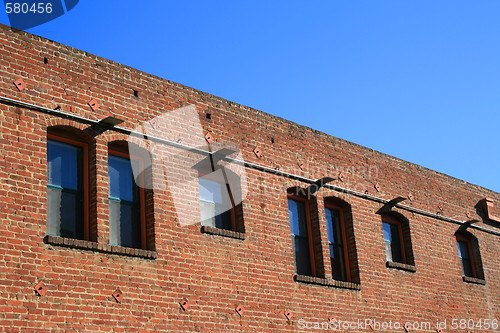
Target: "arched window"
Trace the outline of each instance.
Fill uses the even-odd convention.
[[[464,277],[468,277],[480,279],[484,279],[484,275],[480,253],[478,241],[474,235],[467,231],[462,231],[455,234],[456,238],[458,254],[461,266],[462,274]]]
[[[58,236],[77,239],[89,240],[89,173],[88,145],[85,135],[78,130],[64,126],[49,127],[47,139],[47,189],[48,193],[47,204],[47,235]]]
[[[213,159],[212,155],[209,156],[196,166],[198,171],[198,177],[200,208],[200,220],[203,227],[207,227],[221,229],[243,233],[245,232],[243,221],[242,196],[242,191],[240,177],[230,169],[216,164]]]
[[[359,276],[357,262],[357,257],[354,239],[352,220],[351,208],[349,204],[342,200],[334,197],[329,197],[324,200],[326,222],[327,226],[329,249],[332,272],[332,276],[334,280],[359,283]]]
[[[318,277],[324,277],[324,270],[322,253],[321,248],[321,236],[319,232],[316,197],[309,195],[302,189],[294,187],[288,190],[288,208],[290,227],[292,238],[295,262],[296,273],[300,275]]]
[[[407,219],[401,214],[394,212],[388,212],[383,214],[382,215],[382,227],[386,256],[386,261],[389,263],[397,263],[410,265],[414,266],[414,260],[411,242],[409,223]]]
[[[142,178],[148,176],[141,172],[140,179],[134,179],[133,168],[137,166],[136,170],[141,170],[141,160],[129,155],[128,148],[125,142],[114,142],[109,145],[108,166],[109,196],[109,218],[110,244],[133,248],[148,249],[152,249],[151,232],[148,236],[147,219],[148,215],[146,211],[146,191],[141,184],[145,184],[146,180]]]

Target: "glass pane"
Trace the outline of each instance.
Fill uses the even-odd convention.
[[[469,259],[469,254],[468,245],[467,243],[462,241],[458,241],[458,247],[459,257],[462,259]]]
[[[84,205],[82,185],[82,148],[53,140],[48,140],[47,145],[48,180],[47,205],[47,234],[71,238],[83,239],[84,235],[84,226],[83,213]]]
[[[330,247],[330,251],[332,271],[333,279],[341,281],[345,281],[346,279],[344,257],[343,248],[340,246],[335,246],[331,245]]]
[[[398,224],[391,224],[391,233],[392,241],[391,245],[392,257],[392,261],[402,263],[403,261],[401,245],[401,241],[400,237],[399,226]]]
[[[471,277],[475,276],[474,275],[472,269],[472,264],[470,260],[471,259],[462,259],[462,265],[463,275]]]
[[[325,208],[325,211],[327,223],[328,239],[330,243],[341,244],[342,242],[342,237],[340,221],[340,211],[335,209]]]
[[[390,261],[403,263],[403,260],[400,235],[399,230],[400,225],[391,223],[384,222],[382,223],[386,252],[386,260]]]
[[[386,222],[384,222],[382,223],[383,229],[384,240],[387,242],[392,242],[391,224]]]
[[[307,238],[301,237],[294,237],[294,242],[295,262],[296,266],[297,274],[311,276],[312,274],[311,269],[311,265],[309,251],[309,246]]]
[[[60,236],[65,237],[72,238],[76,238],[83,239],[83,204],[80,193],[71,193],[63,190],[61,194],[60,209]]]
[[[48,188],[47,213],[47,235],[53,235],[60,236],[60,220],[61,216],[60,212],[62,191],[57,189]]]
[[[458,253],[461,260],[462,270],[463,275],[473,277],[472,263],[469,254],[469,245],[467,242],[459,241],[457,242],[458,248]]]
[[[141,224],[140,209],[139,188],[135,182],[133,176],[131,163],[129,159],[109,154],[108,163],[110,198],[109,202],[110,234],[110,243],[126,247],[141,248]]]
[[[304,202],[291,199],[288,199],[288,207],[291,230],[291,234],[298,236],[307,237],[307,229],[306,222],[305,207]]]
[[[139,212],[138,207],[123,203],[120,203],[120,244],[126,247],[141,248],[141,228]]]
[[[73,193],[58,189],[48,188],[48,193],[47,228],[47,234],[71,238],[83,239],[83,205],[80,193]]]
[[[66,189],[75,190],[79,190],[80,186],[80,163],[82,156],[82,148],[65,143],[52,140],[48,140],[47,148],[48,166],[48,184],[59,186]]]
[[[392,257],[392,253],[391,244],[390,242],[385,241],[386,260],[387,261],[393,261]]]
[[[109,155],[108,168],[110,187],[110,197],[130,202],[138,201],[137,190],[137,186],[133,178],[132,166],[129,159],[124,158],[112,155]]]
[[[109,200],[109,219],[110,227],[110,244],[115,245],[121,245],[120,228],[120,202],[118,201],[113,200]]]
[[[215,204],[212,202],[200,201],[200,206],[201,224],[205,226],[215,227]]]
[[[231,221],[231,211],[227,211],[215,216],[215,226],[218,228],[229,230],[233,229],[232,228]]]
[[[208,202],[217,203],[221,204],[223,202],[222,197],[223,188],[222,190],[222,184],[213,180],[201,177],[200,176],[199,181],[200,200]]]
[[[110,244],[124,246],[124,247],[141,248],[141,225],[136,221],[140,221],[140,212],[137,206],[131,205],[111,199],[109,200],[110,214]]]
[[[291,232],[294,236],[293,241],[296,270],[299,275],[312,275],[310,256],[310,246],[308,240],[305,210],[304,202],[291,199],[288,199],[289,216],[290,222]]]
[[[210,226],[228,230],[232,230],[231,215],[232,204],[227,186],[225,183],[211,179],[202,177],[199,177],[200,206],[200,210],[202,225]]]

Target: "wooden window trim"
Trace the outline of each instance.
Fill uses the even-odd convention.
[[[331,204],[325,204],[325,208],[333,210],[337,210],[339,211],[340,221],[341,235],[342,239],[342,246],[343,250],[346,275],[347,282],[351,282],[351,276],[349,256],[347,244],[346,228],[344,214],[345,213],[343,208],[342,207]]]
[[[406,241],[403,234],[402,222],[392,217],[389,217],[385,216],[382,218],[382,222],[389,223],[395,225],[397,225],[399,237],[400,239],[400,245],[402,257],[403,264],[407,264],[406,253]]]
[[[304,203],[306,219],[306,226],[308,234],[309,252],[311,267],[311,273],[313,277],[317,276],[315,259],[313,242],[312,231],[311,219],[310,215],[309,200],[306,199],[302,197],[293,195],[288,195],[288,199],[290,199],[303,202]]]
[[[83,177],[82,181],[84,205],[83,210],[84,218],[83,216],[84,224],[84,240],[89,241],[90,236],[89,215],[89,157],[88,159],[89,153],[88,144],[85,142],[76,140],[61,136],[48,133],[46,139],[61,142],[73,145],[82,148],[83,152]]]
[[[476,263],[475,258],[473,254],[471,240],[470,238],[461,235],[457,235],[456,238],[457,242],[462,242],[467,244],[467,250],[469,255],[472,273],[473,276],[470,277],[475,278],[477,278],[478,277],[476,267]],[[462,272],[463,276],[467,276],[463,270]],[[462,261],[460,264],[462,265]]]
[[[147,243],[146,230],[147,232],[146,223],[146,209],[145,194],[145,190],[142,186],[138,186],[139,190],[140,221],[141,231],[141,247],[143,250],[147,250]],[[142,159],[137,158],[133,157],[131,158],[130,154],[115,150],[111,149],[108,149],[108,154],[111,155],[137,161],[143,170],[143,163]],[[144,185],[144,175],[145,174],[141,173],[140,178],[140,182]]]

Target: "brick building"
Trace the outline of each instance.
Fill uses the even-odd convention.
[[[324,331],[435,332],[495,332],[500,318],[500,261],[499,256],[500,194],[247,107],[186,87],[36,36],[0,26],[0,154],[0,199],[0,327],[7,332],[320,332]],[[147,149],[153,145],[170,148],[163,157],[166,172],[157,172],[156,157]],[[135,169],[144,159],[153,161],[151,168]],[[227,172],[216,174],[218,163],[227,163]],[[153,119],[161,121],[156,131]]]

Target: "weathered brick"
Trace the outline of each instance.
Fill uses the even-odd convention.
[[[0,325],[3,331],[41,332],[45,331],[146,332],[293,332],[300,331],[299,320],[322,323],[333,317],[340,321],[357,320],[435,322],[456,319],[500,319],[500,291],[499,223],[484,220],[479,201],[488,196],[496,205],[494,215],[499,216],[500,197],[497,193],[226,100],[27,33],[0,26],[0,85],[2,96],[41,106],[60,106],[62,111],[90,119],[102,119],[110,115],[126,120],[122,127],[132,129],[138,124],[184,106],[195,105],[204,133],[210,132],[216,143],[229,142],[240,148],[245,161],[310,179],[331,176],[333,185],[388,200],[413,194],[404,204],[436,214],[439,205],[444,216],[466,221],[466,212],[479,221],[478,226],[494,230],[497,234],[469,228],[480,244],[485,280],[462,279],[454,234],[460,226],[440,218],[395,207],[409,222],[415,265],[386,265],[379,210],[384,203],[324,187],[315,194],[317,206],[313,215],[319,227],[313,238],[320,244],[315,253],[323,256],[324,276],[296,278],[287,206],[287,189],[294,186],[307,187],[308,183],[252,168],[245,168],[249,191],[243,203],[244,233],[218,230],[210,234],[200,233],[200,225],[182,226],[176,219],[173,194],[169,188],[155,190],[148,205],[153,225],[147,228],[152,242],[145,251],[109,245],[107,152],[109,142],[128,139],[125,134],[109,131],[94,135],[89,125],[0,102],[0,194],[3,204],[0,208]],[[90,241],[77,241],[46,235],[46,143],[47,127],[65,125],[87,132],[93,139],[91,156]],[[323,200],[328,197],[337,197],[352,206],[352,235],[346,240],[357,249],[359,283],[332,281]],[[49,289],[45,296],[37,296],[32,287],[43,280]],[[178,119],[178,129],[164,134],[176,141],[182,133],[183,119]],[[120,305],[110,296],[117,287],[125,293]],[[28,86],[21,92],[11,83],[20,76]],[[180,308],[179,299],[188,298],[192,305],[185,311]],[[100,103],[94,112],[87,103],[94,98]],[[246,309],[240,317],[234,309],[239,303]],[[294,314],[291,321],[282,314],[285,309]],[[261,152],[260,158],[254,151],[256,146]],[[191,204],[182,197],[185,208]]]

